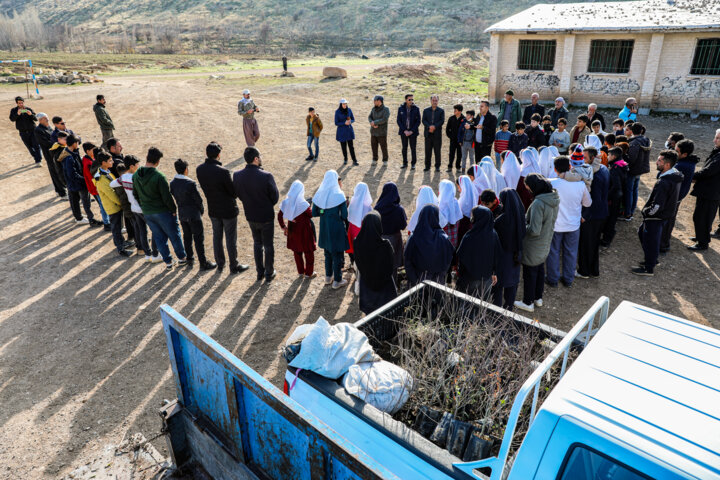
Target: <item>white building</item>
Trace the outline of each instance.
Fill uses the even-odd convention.
[[[637,97],[641,108],[674,111],[713,113],[720,109],[720,0],[646,0],[642,1],[562,4],[539,4],[489,27],[486,31],[491,33],[488,95],[491,102],[499,101],[506,90],[513,89],[516,98],[527,99],[536,90],[546,102],[560,95],[573,104],[597,103],[602,106],[621,106],[627,97]]]

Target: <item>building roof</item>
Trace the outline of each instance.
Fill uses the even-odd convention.
[[[720,347],[720,331],[629,302],[622,302],[573,364],[541,407],[557,415],[568,415],[588,424],[613,437],[699,478],[717,478],[720,474]]]
[[[579,31],[583,32],[600,31],[672,31],[699,30],[720,31],[720,2],[716,0],[644,0],[640,1],[604,2],[557,4],[539,4],[503,20],[489,27],[485,32],[496,33]]]

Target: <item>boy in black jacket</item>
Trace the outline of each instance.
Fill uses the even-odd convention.
[[[663,227],[669,219],[677,214],[677,203],[683,176],[675,167],[678,158],[677,153],[671,150],[663,150],[659,155],[656,164],[658,172],[658,179],[654,186],[649,198],[642,210],[643,222],[638,231],[639,237],[643,248],[645,259],[639,266],[631,270],[633,274],[643,276],[653,276],[659,253]]]
[[[542,117],[536,113],[531,116],[531,125],[525,132],[528,138],[528,146],[538,149],[541,147],[546,145],[545,136],[540,124]]]
[[[195,182],[188,177],[188,163],[181,159],[177,159],[174,164],[177,174],[170,183],[170,190],[177,204],[178,210],[178,216],[183,232],[183,241],[186,249],[188,266],[192,266],[194,261],[193,254],[193,240],[195,246],[201,270],[210,270],[216,268],[217,264],[207,260],[204,247],[204,230],[202,220],[202,215],[204,211],[203,203]]]
[[[616,233],[616,227],[617,219],[620,215],[621,207],[622,202],[627,180],[628,165],[623,158],[623,150],[618,147],[614,147],[608,151],[608,167],[610,174],[610,182],[608,194],[609,214],[603,228],[600,244],[603,247],[609,247]]]
[[[527,148],[529,139],[527,134],[525,134],[525,130],[526,126],[523,122],[516,122],[515,126],[516,130],[515,133],[511,135],[509,143],[508,149],[514,153],[517,158],[520,158],[520,151]]]

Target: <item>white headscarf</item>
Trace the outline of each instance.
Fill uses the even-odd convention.
[[[416,200],[416,208],[409,222],[408,228],[411,232],[415,230],[420,212],[425,205],[432,204],[439,207],[439,200],[430,186],[422,186],[419,191]],[[440,225],[447,225],[447,220],[442,211],[440,211],[439,220]]]
[[[363,182],[359,182],[356,186],[348,208],[348,222],[359,228],[365,215],[372,209],[372,199],[367,184]]]
[[[600,140],[598,136],[594,134],[590,134],[586,136],[586,137],[584,145],[586,147],[593,147],[597,149],[599,153],[600,152],[602,145]]]
[[[509,188],[516,189],[521,175],[520,165],[515,154],[511,151],[507,151],[503,162],[501,166],[501,171],[506,183]]]
[[[474,177],[473,182],[478,192],[481,193],[485,190],[492,188],[490,181],[487,176],[483,170],[478,164],[473,165],[473,175]]]
[[[309,204],[305,199],[305,191],[304,184],[299,180],[295,180],[292,184],[285,199],[281,202],[280,209],[283,214],[283,218],[287,221],[292,221],[309,208]]]
[[[539,163],[539,155],[536,149],[530,147],[525,149],[521,152],[522,166],[520,176],[527,177],[531,173],[537,173],[542,174],[541,169]]]
[[[444,225],[441,221],[440,226],[444,227],[448,224],[453,225],[460,221],[463,216],[459,203],[455,196],[456,192],[455,184],[451,181],[446,179],[440,182],[439,187],[439,208],[441,213],[441,217],[444,216],[446,222]]]
[[[312,200],[313,204],[319,208],[323,209],[327,209],[335,207],[346,201],[345,195],[340,187],[338,180],[339,176],[335,170],[329,170],[326,173],[320,186]]]
[[[459,176],[459,182],[461,189],[460,197],[458,201],[461,212],[465,217],[471,218],[471,212],[473,207],[478,206],[479,194],[471,179],[466,175]]]
[[[553,146],[546,147],[552,152],[552,157],[553,159],[560,155],[559,152],[559,151],[556,146],[553,145]]]
[[[554,178],[554,160],[553,153],[549,147],[542,149],[539,156],[540,173],[547,178]]]
[[[482,160],[479,165],[480,167],[486,175],[490,183],[490,187],[498,194],[502,189],[506,188],[506,183],[502,175],[495,167],[493,160],[489,156],[485,156]]]

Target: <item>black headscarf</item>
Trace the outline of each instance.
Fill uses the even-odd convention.
[[[543,176],[537,173],[530,173],[525,178],[525,182],[528,188],[535,198],[536,196],[543,194],[552,192],[553,188],[551,183]]]
[[[406,243],[405,254],[406,264],[410,262],[419,273],[427,272],[433,274],[445,272],[449,269],[454,253],[454,249],[449,239],[439,224],[439,207],[430,204],[424,206],[420,212],[416,228]]]
[[[392,182],[387,182],[383,187],[381,194],[375,206],[375,210],[380,213],[382,221],[382,233],[386,235],[390,235],[403,230],[407,227],[407,216],[405,211],[400,202],[400,196],[396,184]]]
[[[500,243],[505,252],[512,253],[515,260],[519,259],[522,248],[522,242],[526,233],[526,229],[525,210],[520,197],[515,189],[505,188],[500,193],[499,197],[504,209],[502,214],[496,218],[494,228],[498,235]]]
[[[391,281],[394,269],[393,252],[392,246],[388,240],[382,238],[381,216],[377,211],[372,210],[363,217],[360,231],[353,243],[356,264],[363,282],[372,290],[380,291]]]
[[[497,235],[493,229],[494,223],[492,211],[483,206],[477,206],[472,209],[471,216],[472,227],[464,236],[458,249],[458,261],[470,277],[475,280],[482,280],[491,277],[497,262],[495,249],[497,241]]]

